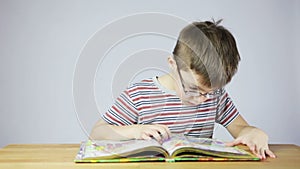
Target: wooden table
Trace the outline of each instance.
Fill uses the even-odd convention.
[[[67,169],[86,168],[124,169],[144,168],[153,169],[158,169],[162,168],[167,169],[184,169],[201,168],[224,169],[236,168],[245,169],[255,168],[256,169],[300,169],[300,147],[295,145],[282,144],[270,145],[271,150],[277,155],[276,159],[269,158],[266,160],[258,162],[187,162],[167,163],[163,162],[147,163],[146,162],[140,163],[78,163],[74,163],[73,160],[78,151],[79,145],[77,144],[12,144],[0,149],[0,169],[7,169],[16,168],[20,169],[37,168],[37,169],[50,168],[54,169],[59,168]]]

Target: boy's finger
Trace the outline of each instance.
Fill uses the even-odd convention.
[[[162,139],[166,140],[170,138],[171,137],[171,133],[168,127],[166,126],[164,126],[163,134],[164,138]]]
[[[261,159],[262,159],[262,155],[261,157],[260,153],[252,152],[255,156]]]
[[[165,140],[169,138],[170,136],[170,132],[167,126],[163,125],[157,125],[156,128],[157,131],[160,135],[162,140]]]
[[[249,144],[246,144],[250,150],[251,152],[252,150],[252,153],[256,154],[260,154],[260,151],[256,149],[256,148],[255,144],[247,143]]]
[[[160,135],[162,140],[164,140],[168,139],[168,135],[166,131],[164,130],[160,131],[159,130],[159,135]]]
[[[154,130],[149,131],[149,133],[153,138],[159,142],[161,142],[162,138],[159,132],[159,131],[154,129]]]
[[[151,140],[151,137],[145,133],[144,132],[141,136],[141,139],[147,140]]]
[[[240,141],[242,140],[236,139],[231,142],[228,142],[224,144],[227,146],[231,146],[229,147],[233,146],[243,143]]]
[[[269,149],[268,148],[265,152],[266,154],[272,158],[276,158],[276,155]]]
[[[266,159],[266,157],[265,153],[266,149],[262,148],[261,147],[259,154],[260,152],[260,155],[262,159]]]

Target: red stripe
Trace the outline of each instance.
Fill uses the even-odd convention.
[[[150,90],[157,89],[157,87],[136,87],[130,90],[128,90],[129,93],[134,92],[138,90],[138,91],[143,90]]]
[[[156,96],[158,95],[154,95],[150,96],[141,96],[134,99],[132,100],[134,101],[138,101],[142,99],[159,99],[166,98],[170,97],[166,95],[162,95]]]
[[[141,81],[144,82],[148,82],[152,83],[153,81],[153,79],[145,79]]]

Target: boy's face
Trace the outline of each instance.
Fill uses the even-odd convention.
[[[222,89],[213,89],[205,86],[201,84],[202,79],[201,75],[198,74],[192,70],[185,71],[178,69],[177,69],[179,85],[179,89],[178,93],[183,103],[189,105],[197,105],[202,103],[209,99],[214,99],[220,96],[222,91],[220,90]]]

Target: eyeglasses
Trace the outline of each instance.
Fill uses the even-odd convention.
[[[212,92],[206,93],[202,93],[198,90],[186,90],[182,76],[178,67],[177,68],[177,69],[181,82],[182,87],[185,94],[186,95],[190,97],[200,97],[202,96],[208,99],[213,99],[221,96],[223,92],[223,89],[218,89]]]

